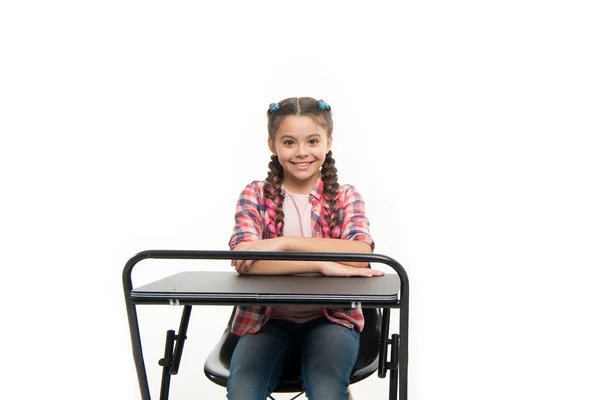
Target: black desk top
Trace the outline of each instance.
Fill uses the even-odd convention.
[[[387,275],[369,278],[359,277],[290,276],[272,276],[240,275],[234,272],[206,271],[191,271],[176,274],[132,290],[131,297],[134,301],[139,300],[156,301],[169,299],[188,300],[206,300],[243,301],[254,300],[262,302],[301,301],[311,301],[395,303],[399,300],[400,280],[397,275]]]

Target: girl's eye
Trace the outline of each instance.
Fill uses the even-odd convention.
[[[308,142],[312,145],[317,144],[318,142],[318,140],[316,139],[312,139]]]
[[[290,146],[294,144],[295,143],[291,140],[285,140],[284,143],[284,145]]]

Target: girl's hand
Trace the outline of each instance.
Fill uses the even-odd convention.
[[[370,277],[383,276],[385,272],[366,268],[362,268],[354,267],[342,264],[335,262],[324,262],[321,269],[321,273],[326,276],[341,277],[355,277],[353,276]]]
[[[284,244],[283,237],[279,237],[277,238],[267,239],[243,242],[237,245],[233,250],[236,251],[284,251]],[[231,260],[231,266],[234,266],[236,271],[240,273],[248,273],[254,260]]]

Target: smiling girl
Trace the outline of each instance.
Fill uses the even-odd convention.
[[[331,153],[333,124],[331,107],[323,101],[307,97],[286,99],[270,105],[268,112],[268,145],[272,154],[266,181],[253,181],[243,190],[237,203],[234,230],[229,244],[232,250],[371,253],[374,247],[362,197],[353,186],[338,184],[335,163]],[[265,400],[277,386],[286,362],[299,348],[302,356],[301,379],[308,399],[348,399],[349,378],[357,358],[359,346],[359,333],[365,324],[361,309],[349,309],[314,307],[286,307],[240,306],[236,310],[231,330],[240,337],[232,357],[227,387],[229,399]],[[318,273],[328,276],[382,276],[382,272],[367,268],[367,263],[304,261],[233,260],[232,264],[239,274],[262,274],[277,275],[307,273]]]

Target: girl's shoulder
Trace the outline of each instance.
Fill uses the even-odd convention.
[[[355,186],[348,184],[340,184],[338,191],[338,195],[340,200],[344,202],[352,202],[358,200],[362,201],[362,196]]]
[[[265,181],[256,180],[247,184],[242,191],[240,197],[245,198],[251,197],[260,198],[264,197],[264,189]]]
[[[264,201],[264,194],[265,180],[254,180],[246,185],[239,197],[248,199],[253,198],[259,201]],[[359,191],[352,184],[340,184],[338,191],[338,200],[344,203],[352,203],[358,201],[363,201],[363,198]]]
[[[254,190],[264,190],[265,181],[263,180],[255,180],[246,185],[246,188],[251,188]]]

